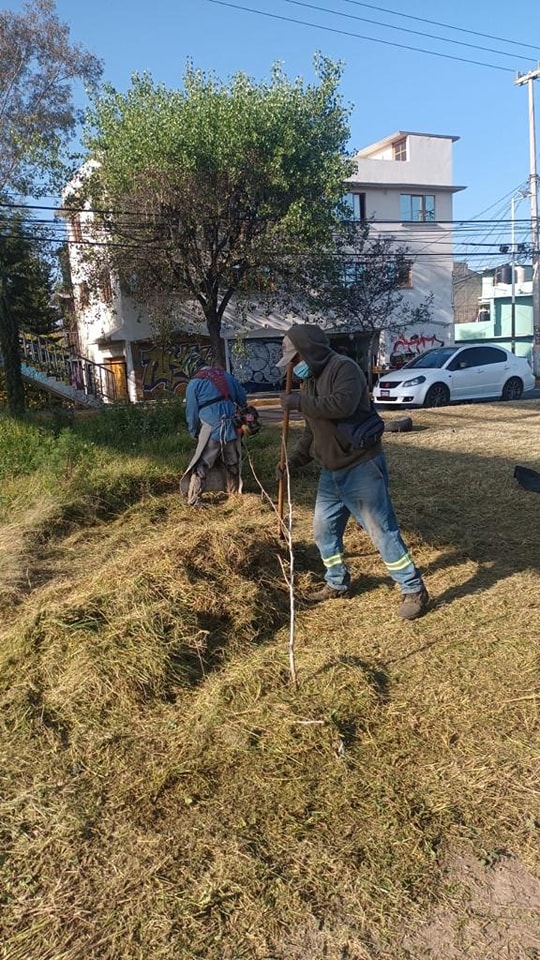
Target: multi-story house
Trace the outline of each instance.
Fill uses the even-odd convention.
[[[353,218],[373,220],[371,230],[387,233],[410,249],[411,265],[403,293],[414,305],[431,295],[433,321],[420,328],[397,328],[384,331],[376,348],[378,363],[395,363],[434,344],[453,342],[452,273],[452,197],[459,188],[452,184],[452,147],[457,137],[400,132],[360,151],[355,157],[356,170],[347,183]],[[199,320],[194,321],[187,310],[183,313],[174,348],[167,349],[155,343],[152,328],[143,307],[134,303],[107,269],[105,255],[98,283],[89,284],[85,244],[96,241],[94,218],[89,206],[66,216],[76,321],[74,336],[76,350],[93,361],[110,367],[117,379],[117,392],[133,400],[155,396],[160,389],[179,390],[189,377],[199,356],[209,352],[209,343]],[[280,353],[280,341],[294,317],[254,312],[240,325],[230,309],[224,317],[223,332],[229,365],[250,390],[271,390],[280,384],[280,375],[275,365]],[[330,333],[336,348],[362,360],[365,366],[373,360],[365,353],[372,338],[351,326],[349,333]],[[68,195],[77,185],[77,180],[66,188]]]
[[[359,151],[355,158],[357,169],[349,181],[351,206],[357,219],[373,220],[372,232],[390,235],[410,250],[411,266],[403,294],[415,305],[432,295],[432,322],[423,326],[398,329],[390,327],[380,337],[378,347],[380,362],[392,365],[433,345],[453,342],[453,293],[452,289],[453,257],[452,246],[453,194],[465,188],[453,185],[452,166],[452,148],[458,137],[400,131]]]
[[[466,341],[472,343],[496,343],[532,361],[533,341],[533,315],[532,266],[512,263],[483,271],[481,290],[477,299],[476,308],[469,322],[456,324],[455,331],[456,342]]]

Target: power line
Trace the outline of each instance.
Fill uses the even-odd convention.
[[[393,243],[402,248],[406,248],[406,251],[414,261],[430,258],[439,260],[449,259],[454,260],[458,257],[467,256],[468,259],[473,257],[490,258],[495,257],[500,258],[506,256],[501,251],[497,242],[488,243],[472,242],[466,242],[458,245],[490,248],[479,252],[468,253],[453,250],[424,252],[407,246],[407,242],[402,242],[399,238],[393,237]],[[112,241],[77,240],[68,238],[64,241],[67,246],[100,248],[104,247],[112,249],[140,250],[144,249],[144,244],[136,242],[130,243],[120,243]],[[368,251],[355,255],[351,255],[346,253],[333,255],[334,257],[348,261],[367,259],[380,259],[381,254]],[[27,235],[22,238],[33,242],[58,243],[58,237]],[[389,259],[401,257],[403,250],[391,251],[384,256]],[[21,239],[21,233],[3,234],[3,239]],[[158,240],[154,249],[165,249]],[[300,259],[311,258],[312,254],[303,254]],[[144,262],[146,258],[137,258]]]
[[[494,218],[483,220],[473,218],[469,219],[461,219],[425,221],[405,221],[401,219],[374,219],[368,222],[375,224],[408,224],[416,227],[423,226],[427,229],[433,226],[449,224],[474,226],[478,224],[508,223],[525,224],[530,223],[530,218],[525,217],[520,219],[504,218]],[[73,208],[63,208],[68,213],[81,213],[107,215],[129,215],[142,217],[146,215],[146,211],[141,210],[131,211],[120,211],[112,209],[92,208],[87,207]],[[59,207],[37,204],[0,202],[0,208],[54,211],[59,211]],[[42,220],[43,223],[54,226],[62,227],[61,223],[55,224],[49,220]],[[491,205],[492,207],[500,204],[505,197]],[[269,220],[273,218],[258,218],[262,220]],[[512,190],[509,195],[516,191]]]
[[[434,51],[403,44],[396,42],[368,36],[307,21],[301,20],[259,10],[224,0],[206,0],[214,4],[247,12],[273,19],[304,26],[312,27],[326,32],[368,41],[388,46],[426,54],[437,57],[488,68],[509,73],[515,74],[515,70],[510,68]]]
[[[465,47],[502,56],[510,57],[515,60],[516,54],[512,52],[503,51],[488,47],[444,37],[392,24],[388,24],[381,21],[342,12],[329,8],[320,6],[310,3],[305,0],[285,0],[283,1],[296,6],[304,7],[321,12],[329,13],[333,15],[363,22],[393,30],[398,30],[402,33],[406,33],[451,44]],[[526,59],[533,60],[532,56]]]
[[[437,21],[408,14],[374,5],[356,0],[342,0],[346,3],[367,8],[423,23],[441,27],[470,35],[524,47],[534,50],[538,53],[539,47],[525,42],[512,40],[484,33]]]

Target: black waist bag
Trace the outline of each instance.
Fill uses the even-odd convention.
[[[363,450],[367,450],[376,444],[382,437],[385,427],[384,421],[380,416],[371,401],[371,409],[363,415],[362,419],[359,419],[358,414],[354,419],[354,423],[349,420],[341,421],[337,424],[336,431],[339,438],[343,441],[351,444],[354,449]]]

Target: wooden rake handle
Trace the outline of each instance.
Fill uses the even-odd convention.
[[[277,506],[278,520],[278,534],[281,539],[285,539],[283,527],[284,501],[286,478],[284,474],[286,463],[286,451],[288,439],[290,414],[288,410],[283,412],[281,443],[281,451],[279,464],[280,470],[280,477],[278,483],[278,502]],[[291,362],[287,367],[285,390],[285,395],[290,395],[292,391],[293,373],[293,363]]]

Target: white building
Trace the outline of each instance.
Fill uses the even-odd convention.
[[[373,219],[372,232],[385,232],[410,248],[413,261],[405,296],[418,303],[433,295],[433,322],[421,328],[413,327],[393,335],[386,333],[380,345],[380,361],[388,363],[391,358],[421,351],[434,344],[453,342],[452,269],[452,198],[458,189],[452,182],[452,147],[457,137],[399,131],[355,155],[356,171],[348,182],[354,217]],[[67,216],[67,225],[76,319],[76,349],[83,355],[114,370],[119,392],[134,401],[165,387],[176,391],[189,378],[194,364],[208,347],[199,321],[193,322],[187,310],[182,316],[178,342],[171,351],[155,345],[149,317],[120,288],[104,263],[97,289],[88,282],[87,244],[98,241],[106,252],[106,237],[96,237],[93,214],[88,203],[86,209]],[[241,358],[228,351],[233,369],[251,390],[274,388],[280,380],[275,364],[280,354],[280,340],[294,318],[261,313],[250,316],[241,333],[243,348]],[[232,310],[225,315],[223,335],[231,346],[240,334]],[[86,172],[83,168],[79,179],[68,186],[66,194],[77,188]],[[340,340],[355,341],[351,333]],[[341,349],[349,348],[347,342],[338,342]]]
[[[361,150],[356,156],[357,171],[349,180],[353,210],[358,219],[373,219],[372,233],[378,232],[392,234],[397,243],[406,245],[411,251],[413,261],[407,289],[403,291],[413,304],[422,302],[428,294],[433,296],[432,316],[433,322],[421,328],[413,327],[394,335],[387,331],[380,345],[381,360],[389,362],[391,356],[421,352],[429,346],[453,342],[453,255],[452,242],[453,194],[465,188],[453,185],[452,162],[452,148],[459,137],[398,131],[390,136]]]

